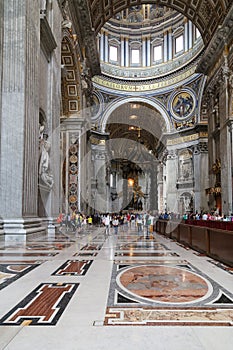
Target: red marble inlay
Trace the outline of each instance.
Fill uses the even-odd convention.
[[[44,322],[45,321],[49,321],[52,316],[56,310],[55,305],[55,301],[56,301],[61,298],[61,297],[65,292],[69,292],[71,288],[72,287],[68,284],[64,286],[60,286],[56,287],[47,285],[42,287],[36,298],[35,298],[33,302],[28,305],[24,308],[18,310],[9,320],[10,321],[14,321],[21,316],[31,316],[36,317],[34,316],[43,317]]]
[[[21,272],[27,269],[30,265],[10,265],[6,268],[10,271],[15,272]]]
[[[132,294],[151,300],[159,302],[174,303],[178,303],[191,302],[203,297],[208,293],[208,286],[205,280],[201,277],[189,271],[178,268],[166,266],[152,266],[147,265],[145,266],[131,268],[122,273],[119,280],[123,287]]]
[[[19,325],[26,321],[28,322],[28,325],[55,325],[61,316],[65,309],[68,303],[71,299],[77,289],[79,284],[75,283],[62,283],[60,284],[46,283],[40,285],[11,310],[4,316],[0,320],[0,325]]]

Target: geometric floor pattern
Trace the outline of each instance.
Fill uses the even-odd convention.
[[[104,324],[109,326],[116,325],[167,325],[183,325],[228,326],[232,325],[233,315],[233,295],[194,267],[190,264],[170,264],[152,264],[114,264],[113,269],[105,319]]]
[[[40,265],[38,264],[33,264],[19,263],[15,263],[11,262],[13,263],[1,263],[0,266],[0,290],[4,288],[16,280],[32,270],[36,267]]]
[[[233,294],[218,284],[188,262],[177,262],[172,264],[171,261],[139,261],[135,260],[131,263],[128,259],[162,257],[166,258],[180,256],[176,253],[168,250],[167,246],[154,241],[154,238],[147,240],[142,237],[135,236],[135,241],[127,244],[118,241],[117,249],[114,257],[122,260],[115,260],[113,267],[105,318],[104,323],[105,326],[124,326],[129,325],[162,326],[160,325],[171,326],[179,325],[186,326],[233,326]]]
[[[57,269],[52,275],[59,276],[69,276],[73,275],[76,276],[81,275],[85,275],[91,265],[93,261],[91,260],[85,260],[81,261],[77,260],[68,260]]]
[[[52,349],[105,350],[137,349],[158,350],[231,350],[233,342],[233,281],[232,268],[182,246],[173,241],[155,233],[147,237],[137,233],[135,226],[124,232],[119,231],[116,236],[112,229],[107,237],[103,227],[94,227],[82,234],[76,234],[67,230],[54,235],[31,235],[22,244],[15,242],[5,243],[4,236],[0,236],[0,349],[11,350],[48,350]]]
[[[75,283],[68,283],[60,284],[46,283],[40,285],[27,296],[18,304],[4,316],[0,320],[0,325],[19,325],[23,324],[28,326],[31,325],[55,325],[59,319],[67,305],[70,300],[78,287],[79,284]],[[40,306],[38,309],[38,305]]]

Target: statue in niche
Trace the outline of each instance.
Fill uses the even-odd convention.
[[[53,175],[50,172],[50,158],[49,156],[50,144],[48,141],[45,141],[41,142],[41,154],[39,166],[39,177],[42,184],[43,184],[50,189],[53,187],[54,183]]]
[[[185,211],[189,211],[188,210],[190,206],[190,199],[187,197],[185,197],[184,200]]]

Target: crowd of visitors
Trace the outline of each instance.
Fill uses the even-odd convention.
[[[166,212],[154,215],[148,212],[131,212],[109,213],[103,213],[101,214],[97,213],[93,215],[88,215],[78,212],[74,212],[66,214],[60,213],[57,219],[57,223],[68,231],[72,231],[78,233],[85,232],[87,227],[91,227],[94,225],[104,226],[106,235],[110,235],[110,233],[118,234],[119,231],[123,232],[129,229],[136,230],[139,234],[144,232],[147,237],[149,236],[149,232],[153,230],[156,220],[160,219],[169,220],[205,220],[228,221],[233,221],[233,214],[229,216],[218,214],[220,213],[214,212],[186,213],[182,215],[172,212],[170,213]]]
[[[159,219],[172,220],[176,219],[181,220],[179,219],[188,220],[200,220],[229,221],[233,221],[233,212],[232,214],[228,216],[224,214],[220,215],[218,211],[210,211],[212,212],[202,211],[200,212],[196,211],[196,213],[191,212],[187,213],[185,213],[182,215],[175,213],[171,212],[171,213],[164,212],[159,215]]]
[[[57,222],[60,226],[60,230],[63,226],[67,230],[79,233],[86,230],[87,226],[97,225],[105,227],[105,232],[108,236],[110,233],[110,229],[113,228],[114,235],[120,231],[124,232],[131,228],[136,230],[140,233],[142,233],[144,228],[146,236],[149,236],[149,231],[153,229],[154,221],[155,217],[149,213],[145,212],[145,213],[122,212],[118,213],[106,213],[90,215],[88,216],[82,213],[78,212],[68,213],[69,214],[60,213],[57,219]]]

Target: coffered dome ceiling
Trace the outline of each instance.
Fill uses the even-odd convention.
[[[96,34],[100,31],[101,27],[111,18],[121,11],[132,6],[144,4],[156,4],[169,7],[181,13],[193,22],[199,30],[205,43],[209,42],[216,29],[223,21],[229,8],[232,4],[232,0],[193,0],[189,1],[185,0],[117,0],[88,0],[90,8],[93,27]]]

